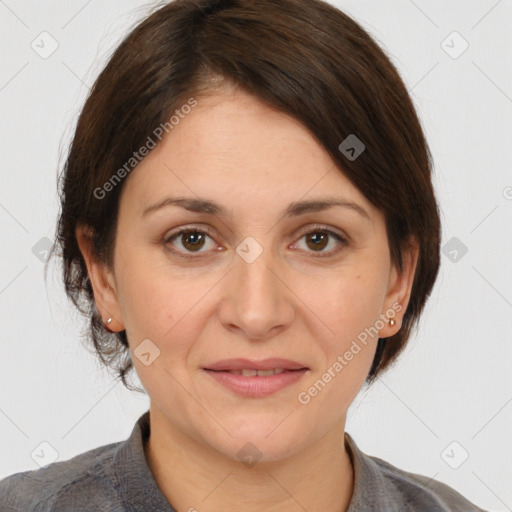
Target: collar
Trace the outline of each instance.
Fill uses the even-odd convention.
[[[149,411],[146,411],[136,422],[128,439],[120,444],[114,455],[113,462],[113,471],[115,482],[128,512],[137,512],[141,510],[151,510],[157,512],[176,512],[174,508],[170,505],[158,486],[147,462],[144,451],[144,445],[149,437],[150,432]],[[350,457],[354,471],[354,489],[347,512],[354,512],[362,510],[396,510],[392,502],[383,503],[382,500],[386,493],[381,492],[386,486],[382,472],[374,460],[360,451],[351,435],[345,432],[345,446]]]
[[[144,451],[144,445],[149,437],[150,432],[149,411],[146,411],[136,422],[128,439],[121,443],[113,458],[113,470],[120,495],[128,512],[139,512],[143,510],[150,510],[156,512],[176,512],[167,501],[157,484],[147,462]]]

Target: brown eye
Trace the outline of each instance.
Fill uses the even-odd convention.
[[[324,232],[315,231],[317,232],[307,233],[306,238],[308,247],[316,251],[320,251],[324,249],[327,245],[329,240],[329,235]]]
[[[340,250],[349,245],[348,241],[341,235],[333,231],[322,226],[314,226],[313,228],[302,234],[300,241],[305,240],[305,248],[304,250],[300,243],[296,243],[295,245],[307,252],[312,253],[317,257],[327,257],[336,255]]]
[[[190,231],[188,232],[184,232],[180,234],[182,242],[184,248],[190,251],[195,251],[202,248],[204,244],[205,240],[204,234],[200,232],[196,231]]]
[[[183,228],[167,237],[164,241],[165,245],[170,246],[169,249],[176,254],[183,257],[190,257],[199,256],[204,253],[209,249],[213,249],[216,245],[210,235],[206,231],[188,228]],[[207,246],[209,242],[210,247]]]

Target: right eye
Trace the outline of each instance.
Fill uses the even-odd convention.
[[[210,249],[216,246],[212,239],[207,228],[198,229],[187,227],[184,228],[180,228],[177,232],[173,233],[166,237],[165,242],[166,245],[170,244],[172,246],[171,251],[184,258],[190,258],[199,257],[193,253],[196,253],[200,254],[208,251],[201,251],[206,245],[209,239],[212,245]]]

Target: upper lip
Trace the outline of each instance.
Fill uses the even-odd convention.
[[[236,358],[234,359],[227,359],[210,364],[204,368],[210,370],[222,371],[225,370],[241,370],[245,369],[262,370],[269,370],[279,368],[287,370],[291,370],[308,369],[305,366],[292,360],[277,358],[269,358],[257,361],[243,358]]]

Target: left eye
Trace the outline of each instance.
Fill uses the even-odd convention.
[[[303,234],[300,239],[301,240],[305,239],[305,243],[307,248],[306,251],[320,253],[318,256],[322,257],[331,255],[333,252],[337,252],[335,247],[327,250],[323,250],[330,245],[332,246],[341,245],[341,248],[347,244],[347,241],[340,235],[330,230],[323,228],[316,228]]]

